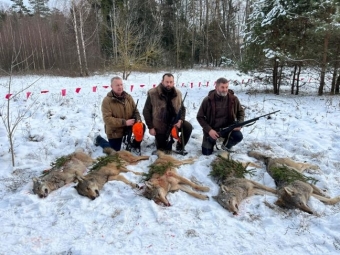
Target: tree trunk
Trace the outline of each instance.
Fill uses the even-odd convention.
[[[325,76],[327,65],[327,61],[328,47],[330,34],[331,33],[327,32],[324,39],[324,46],[323,57],[321,65],[321,70],[320,85],[318,91],[318,95],[323,95],[323,91],[325,84]]]
[[[297,79],[296,86],[296,90],[295,95],[298,95],[299,93],[299,85],[301,70],[301,65],[299,62],[298,68]]]
[[[280,68],[278,80],[278,96],[280,92],[280,88],[282,77],[282,75],[283,65],[280,65]]]
[[[42,59],[42,67],[45,72],[45,55],[44,51],[43,42],[41,30],[40,26],[38,23],[38,28],[39,34],[41,51]]]
[[[78,34],[77,16],[76,13],[75,4],[73,1],[72,3],[73,21],[75,37],[75,41],[77,50],[78,59],[80,71],[80,75],[83,76],[83,68],[81,56],[80,49]]]
[[[274,94],[279,94],[277,83],[278,79],[278,62],[276,58],[274,60],[273,75],[273,90]]]
[[[333,74],[331,88],[331,94],[336,94],[336,86],[338,73],[339,65],[340,61],[339,60],[335,60],[334,63],[333,69],[334,67]],[[340,57],[340,53],[339,55],[340,49],[340,44],[338,44],[336,50],[336,56]]]
[[[337,80],[338,61],[335,61],[334,66],[334,68],[332,78],[331,90],[330,93],[334,95],[335,93],[336,82]]]
[[[337,81],[335,87],[335,94],[339,94],[340,82],[340,74],[337,79]]]
[[[191,52],[191,68],[193,68],[195,63],[195,40],[196,42],[195,35],[195,26],[193,26],[192,31],[192,36],[191,41],[192,39]]]
[[[206,14],[205,21],[206,29],[205,33],[206,35],[205,50],[205,55],[207,68],[209,65],[209,0],[206,0]]]
[[[296,74],[297,68],[297,64],[295,64],[294,69],[293,77],[291,87],[291,93],[293,96],[295,87]]]
[[[84,21],[83,12],[83,8],[85,9],[86,7],[81,5],[79,13],[80,27],[80,37],[82,45],[83,53],[84,63],[85,75],[88,76],[89,74],[87,60],[86,49],[84,35]]]

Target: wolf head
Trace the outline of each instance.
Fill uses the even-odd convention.
[[[287,186],[282,188],[279,199],[275,202],[275,204],[281,207],[293,209],[293,208],[297,208],[301,210],[310,214],[313,214],[313,211],[308,207],[307,202],[308,198],[307,198],[305,193],[300,192],[295,188],[291,186]]]
[[[44,198],[48,196],[51,191],[50,187],[48,186],[46,182],[42,180],[37,178],[33,178],[33,193],[38,195],[40,198]]]
[[[237,215],[239,210],[238,205],[239,203],[237,195],[230,189],[228,189],[228,187],[224,185],[221,185],[220,188],[218,195],[213,197],[222,207],[233,213],[233,215]]]
[[[143,196],[149,199],[154,201],[157,204],[163,203],[166,206],[170,206],[170,204],[166,197],[167,192],[162,188],[152,184],[151,182],[147,181],[146,180],[144,190],[142,194],[143,194]]]
[[[91,178],[89,179],[81,178],[77,177],[78,181],[77,186],[76,184],[75,188],[80,195],[85,196],[93,200],[97,198],[99,195],[99,188],[96,181],[95,180]]]

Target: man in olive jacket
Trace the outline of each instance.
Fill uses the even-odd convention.
[[[182,104],[182,95],[180,91],[174,87],[174,76],[170,73],[165,73],[162,78],[162,82],[156,87],[148,91],[148,95],[144,106],[143,113],[146,124],[149,130],[150,135],[155,136],[155,141],[157,150],[162,150],[168,152],[172,151],[172,144],[167,141],[169,137],[168,131],[175,125],[180,131],[183,130],[176,145],[176,152],[184,155],[188,153],[184,149],[184,147],[187,143],[190,137],[192,130],[192,126],[189,122],[185,121],[186,108]],[[181,117],[176,121],[176,117],[179,112],[181,109]],[[183,135],[184,144],[181,143]],[[176,123],[173,123],[175,119]]]
[[[219,78],[216,82],[215,90],[210,91],[207,97],[204,98],[197,114],[197,119],[203,130],[202,153],[204,155],[208,155],[212,154],[217,137],[219,139],[218,131],[222,128],[224,128],[236,122],[243,122],[245,113],[238,99],[232,90],[229,90],[229,81],[224,78]],[[243,139],[243,136],[241,132],[241,126],[226,134],[223,144],[226,145],[221,149],[229,150]],[[209,139],[209,135],[214,142]]]
[[[121,150],[121,146],[123,141],[123,137],[125,137],[129,128],[131,128],[137,122],[141,122],[141,116],[131,95],[124,91],[123,82],[121,78],[116,76],[111,79],[111,87],[112,89],[103,100],[102,103],[101,108],[103,120],[105,124],[105,132],[109,141],[107,141],[99,135],[100,136],[95,137],[95,145],[103,148],[110,147],[117,151]],[[133,140],[132,144],[132,148],[140,150],[140,142]],[[145,125],[144,128],[145,131]]]

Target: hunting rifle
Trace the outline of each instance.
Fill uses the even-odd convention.
[[[125,148],[126,151],[131,151],[132,147],[132,126],[128,126],[130,127],[127,127],[126,134],[124,137],[124,143],[126,147]],[[138,98],[133,112],[133,117],[135,120],[136,121],[137,119],[136,112],[138,104],[139,99]]]
[[[231,132],[234,128],[246,126],[250,126],[254,124],[255,124],[256,121],[263,117],[268,116],[280,111],[281,110],[277,110],[277,111],[272,112],[246,121],[242,122],[236,122],[233,124],[227,127],[223,128],[222,127],[218,133],[219,137],[223,137],[225,138],[229,132]],[[215,140],[209,136],[208,138],[211,143],[215,143],[217,141]]]
[[[167,135],[165,137],[167,138],[166,143],[166,148],[171,151],[172,145],[174,142],[174,140],[172,136],[171,135],[171,131],[173,127],[181,118],[182,112],[183,104],[187,95],[187,92],[186,92],[184,97],[182,101],[181,100],[181,105],[179,110],[176,116],[173,117],[172,120],[169,125],[165,134]],[[183,144],[182,146],[184,146]],[[183,137],[183,134],[182,135]]]

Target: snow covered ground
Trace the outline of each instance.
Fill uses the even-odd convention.
[[[272,87],[232,70],[196,70],[174,71],[176,85],[183,93],[188,92],[185,104],[187,108],[187,119],[195,127],[186,149],[190,153],[186,156],[175,155],[179,158],[197,157],[195,164],[182,166],[177,171],[186,178],[195,179],[210,188],[208,201],[198,200],[181,191],[167,195],[172,207],[162,207],[143,197],[124,183],[111,181],[105,185],[99,198],[92,200],[78,195],[72,183],[41,199],[32,193],[32,177],[38,177],[57,158],[71,153],[78,148],[82,148],[94,157],[103,156],[102,149],[93,145],[93,135],[98,132],[105,137],[100,109],[101,101],[109,90],[110,79],[114,73],[83,78],[20,76],[12,76],[11,116],[13,125],[15,116],[30,107],[27,117],[20,122],[14,134],[15,166],[12,167],[6,128],[0,124],[0,254],[246,254],[340,254],[340,205],[328,206],[314,198],[310,198],[309,205],[316,213],[311,215],[298,210],[281,209],[274,204],[276,197],[270,195],[249,197],[241,204],[239,215],[235,216],[221,207],[212,197],[217,194],[219,186],[208,176],[211,162],[217,155],[217,151],[211,156],[202,156],[201,151],[202,131],[196,119],[196,114],[202,100],[213,87],[214,81],[221,76],[232,80],[230,85],[246,109],[246,120],[280,109],[271,119],[261,118],[254,126],[243,128],[244,140],[235,147],[234,160],[257,162],[246,155],[247,151],[255,149],[275,157],[289,157],[295,160],[319,165],[320,171],[305,173],[319,180],[317,185],[332,197],[340,195],[340,164],[339,160],[340,144],[340,96],[317,96],[317,85],[311,77],[305,77],[306,84],[301,89],[299,96],[290,95],[290,87],[283,87],[279,96],[265,92]],[[138,110],[142,111],[148,89],[160,82],[163,72],[153,73],[134,73],[124,82],[126,91],[139,101]],[[0,110],[4,118],[6,111],[9,77],[0,77]],[[274,188],[275,184],[262,166],[251,179]],[[141,153],[149,156],[154,149],[153,138],[146,132]],[[128,168],[132,170],[147,172],[149,165],[157,158],[153,154],[150,159]],[[125,177],[141,184],[139,177],[126,172]],[[16,93],[36,81],[33,86],[14,97]]]

